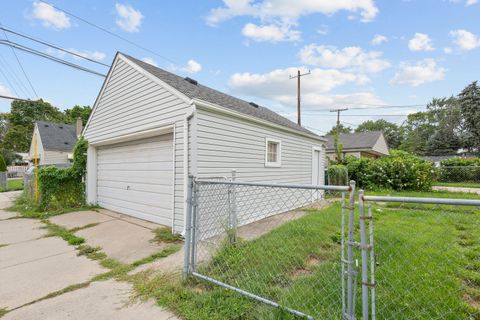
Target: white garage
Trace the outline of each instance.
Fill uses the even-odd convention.
[[[173,133],[159,136],[99,147],[97,151],[97,201],[100,206],[108,209],[165,225],[171,225],[173,200]]]

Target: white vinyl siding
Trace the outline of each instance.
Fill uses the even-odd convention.
[[[129,134],[136,133],[173,124],[175,128],[175,147],[173,156],[175,160],[175,195],[174,216],[174,229],[182,232],[184,216],[184,192],[183,143],[184,139],[183,128],[186,113],[191,111],[191,106],[168,90],[133,67],[121,57],[119,57],[101,93],[96,102],[90,122],[84,132],[85,137],[91,144]],[[171,219],[168,225],[172,225]]]
[[[172,221],[173,195],[173,134],[165,135],[97,148],[97,192],[98,204],[103,207],[109,209],[166,225],[171,225]]]
[[[72,152],[60,151],[44,151],[44,159],[41,159],[40,164],[60,164],[71,163],[68,159],[68,154]]]

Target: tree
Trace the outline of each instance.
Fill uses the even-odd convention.
[[[405,123],[403,127],[405,133],[404,138],[400,146],[401,149],[417,155],[423,155],[427,153],[427,142],[430,137],[434,134],[436,127],[432,120],[432,114],[427,111],[423,112],[420,112],[409,114]]]
[[[347,134],[352,132],[352,128],[344,126],[344,125],[341,124],[338,126],[339,130],[339,134]],[[337,127],[336,125],[325,135],[329,136],[332,135],[333,137],[337,131]]]
[[[5,172],[7,171],[7,167],[5,161],[3,157],[4,156],[0,154],[0,172]]]
[[[474,81],[462,90],[462,91],[458,96],[460,107],[461,112],[463,119],[465,127],[465,134],[466,138],[465,144],[471,151],[476,150],[477,153],[480,153],[480,88],[477,83],[477,81]]]
[[[40,99],[36,101],[22,101],[16,100],[11,103],[11,111],[5,117],[7,124],[5,124],[7,128],[4,137],[2,145],[4,149],[20,152],[24,152],[28,151],[35,122],[40,120],[63,123],[66,119],[64,113],[49,103]]]
[[[64,111],[67,123],[73,124],[75,123],[77,118],[81,118],[84,126],[86,124],[90,115],[93,109],[89,106],[83,106],[75,105],[75,106],[71,108]]]
[[[366,121],[360,124],[355,130],[355,132],[365,132],[378,131],[382,131],[388,144],[391,149],[397,149],[400,145],[402,141],[402,136],[400,128],[395,124],[382,119],[380,119],[375,121],[371,120]]]

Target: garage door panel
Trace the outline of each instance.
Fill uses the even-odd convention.
[[[125,182],[103,181],[98,181],[98,188],[102,187],[104,188],[119,189],[124,190],[130,187],[130,189],[149,192],[156,193],[172,194],[173,190],[170,184],[163,184],[165,185],[157,184],[148,184],[141,182],[142,183]]]
[[[98,204],[108,209],[159,223],[171,224],[173,200],[173,134],[161,136],[102,147],[97,150],[97,188]]]
[[[122,170],[131,172],[142,171],[148,172],[153,171],[171,171],[172,167],[172,161],[158,161],[156,162],[138,163],[138,162],[133,165],[130,163],[102,163],[98,165],[99,170],[103,171]]]

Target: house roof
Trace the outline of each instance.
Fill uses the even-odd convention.
[[[76,130],[75,126],[66,124],[59,123],[55,123],[43,121],[36,122],[36,123],[44,150],[65,151],[72,151],[77,141],[77,137]]]
[[[240,113],[255,117],[279,125],[315,136],[321,139],[324,138],[312,132],[265,107],[260,106],[256,104],[253,105],[246,101],[221,92],[198,83],[195,84],[185,78],[149,64],[125,54],[121,53],[124,56],[151,74],[191,99],[197,99],[224,107]]]
[[[340,134],[339,139],[339,143],[342,144],[344,151],[351,150],[358,150],[373,149],[378,140],[383,134],[381,131],[374,131],[370,132],[366,132],[347,134]],[[334,150],[334,136],[326,136],[327,140],[327,151]]]

